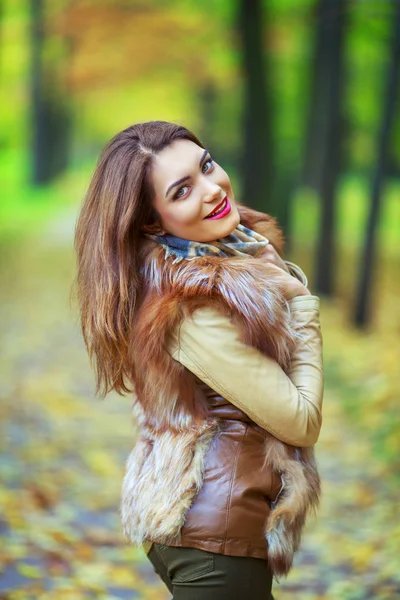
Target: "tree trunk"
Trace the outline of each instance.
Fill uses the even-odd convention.
[[[328,60],[328,48],[326,36],[326,19],[324,2],[319,0],[314,8],[314,19],[315,21],[313,54],[311,64],[311,76],[310,93],[308,109],[307,128],[305,147],[305,153],[303,169],[303,180],[304,184],[318,191],[320,190],[322,163],[322,156],[321,149],[324,145],[324,141],[326,133],[326,112],[325,107],[327,102],[326,93],[326,78],[327,76],[326,67]]]
[[[203,144],[205,144],[208,148],[213,149],[216,142],[217,144],[215,128],[216,130],[216,117],[217,91],[215,85],[212,81],[206,81],[202,86],[199,91],[200,119],[200,129],[199,136]]]
[[[241,199],[246,204],[256,209],[264,212],[269,210],[272,173],[271,157],[273,156],[272,146],[271,119],[271,108],[267,85],[267,69],[264,51],[264,21],[261,0],[239,0],[238,29],[242,45],[242,67],[244,87],[244,120],[243,145],[241,165],[243,186]]]
[[[357,289],[354,323],[359,327],[366,327],[370,321],[371,301],[371,287],[376,249],[376,234],[379,220],[381,205],[381,194],[388,163],[390,135],[396,114],[398,90],[400,79],[400,0],[395,0],[395,7],[393,19],[393,40],[389,50],[390,58],[388,63],[386,88],[384,96],[380,131],[377,144],[377,156],[376,167],[373,174],[371,189],[371,197],[369,214],[366,229],[360,276]]]
[[[67,167],[68,160],[70,117],[67,101],[63,99],[59,83],[63,65],[45,62],[44,57],[44,49],[46,40],[44,14],[44,0],[30,0],[31,22],[31,82],[30,86],[31,106],[31,128],[32,132],[31,149],[32,183],[38,185],[49,182]]]
[[[279,173],[279,179],[275,178],[274,191],[274,196],[272,204],[273,208],[271,212],[277,219],[284,233],[286,241],[285,246],[285,253],[289,254],[291,250],[292,240],[292,229],[293,225],[292,218],[292,201],[294,192],[299,184],[298,179],[298,171],[293,165],[297,166],[294,159],[291,161],[288,155],[285,165]]]
[[[31,107],[32,129],[31,149],[32,171],[32,180],[35,185],[46,181],[46,171],[44,146],[45,132],[45,109],[43,99],[43,73],[44,67],[43,62],[44,28],[43,0],[30,0],[31,18]]]
[[[333,275],[335,260],[336,206],[336,185],[341,166],[342,124],[342,102],[344,57],[343,50],[345,23],[345,0],[320,0],[318,7],[318,32],[316,48],[315,73],[309,123],[308,160],[305,165],[309,180],[317,191],[321,200],[321,218],[316,258],[316,270],[315,285],[317,293],[329,295],[333,294]]]

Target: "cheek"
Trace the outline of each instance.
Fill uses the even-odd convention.
[[[165,222],[174,225],[178,225],[185,226],[189,225],[193,222],[197,222],[199,215],[199,207],[198,203],[183,200],[180,202],[175,203],[177,204],[172,204],[166,215],[165,213]]]
[[[232,191],[230,179],[227,173],[220,166],[219,168],[219,173],[218,182],[224,189]]]

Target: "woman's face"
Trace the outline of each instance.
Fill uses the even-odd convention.
[[[211,158],[210,153],[189,140],[177,140],[157,154],[154,159],[151,177],[155,193],[153,205],[160,216],[159,223],[164,233],[168,233],[181,238],[201,242],[207,242],[224,237],[232,232],[240,222],[240,216],[234,201],[234,197],[229,178],[226,172]],[[206,217],[219,206],[224,209],[214,218]]]

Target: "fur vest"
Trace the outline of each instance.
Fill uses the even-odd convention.
[[[164,543],[177,539],[188,509],[201,488],[205,454],[218,430],[218,421],[209,417],[206,400],[199,391],[193,374],[166,352],[169,335],[183,318],[199,307],[210,303],[232,318],[240,331],[241,341],[272,357],[286,370],[290,364],[290,356],[302,335],[296,328],[272,270],[258,258],[207,256],[172,264],[172,259],[165,260],[162,247],[151,240],[144,239],[140,257],[142,294],[133,325],[130,353],[130,366],[135,389],[133,411],[138,427],[138,435],[135,446],[128,459],[122,489],[121,516],[123,531],[132,543],[139,545],[145,541],[155,539]],[[264,532],[268,547],[268,560],[274,575],[287,575],[292,566],[294,554],[298,549],[307,515],[319,507],[320,483],[313,447],[301,448],[287,445],[268,433],[265,443],[265,464],[280,474],[283,486],[269,513]],[[274,218],[238,204],[242,224],[267,237],[279,253],[283,253],[283,236]]]

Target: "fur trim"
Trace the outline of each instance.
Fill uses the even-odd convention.
[[[219,425],[215,421],[205,422],[201,427],[188,429],[179,433],[169,430],[159,433],[144,427],[135,446],[127,461],[122,491],[121,518],[124,533],[134,543],[139,545],[148,537],[157,539],[161,544],[179,538],[179,532],[184,522],[186,513],[201,487],[204,468],[204,458]],[[135,405],[135,411],[139,421],[145,422],[143,412],[139,405]]]
[[[299,549],[302,531],[308,514],[317,510],[320,498],[320,481],[312,448],[298,448],[284,443],[268,434],[265,444],[265,463],[281,474],[282,487],[273,505],[265,527],[265,534],[268,544],[268,559],[274,574],[286,575],[292,567],[295,552]]]

